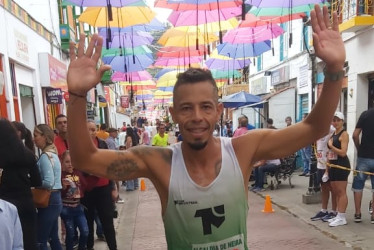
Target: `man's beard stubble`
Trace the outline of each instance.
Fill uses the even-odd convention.
[[[203,142],[201,142],[187,143],[190,148],[197,151],[201,150],[205,148],[207,144],[207,141]]]

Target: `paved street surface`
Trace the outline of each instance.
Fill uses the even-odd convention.
[[[280,249],[295,250],[320,250],[353,249],[357,250],[364,249],[373,249],[374,243],[374,226],[370,222],[370,217],[367,211],[367,205],[371,194],[370,189],[365,188],[362,213],[364,222],[354,224],[353,219],[354,208],[352,192],[350,190],[351,183],[348,184],[348,191],[349,203],[347,211],[347,217],[348,225],[335,228],[330,228],[327,223],[320,221],[313,222],[309,220],[320,208],[320,204],[307,205],[302,203],[302,195],[307,192],[308,178],[300,177],[295,173],[292,180],[296,187],[291,189],[288,184],[281,184],[277,190],[269,190],[259,193],[249,193],[248,238],[249,248],[256,250]],[[161,210],[158,196],[150,181],[146,180],[146,191],[139,191],[127,192],[121,189],[121,197],[125,200],[124,204],[118,204],[119,217],[115,222],[119,250],[161,250],[166,249],[166,244],[161,216]],[[274,213],[262,213],[261,211],[264,207],[265,195],[270,195],[273,203]],[[105,242],[95,241],[95,250],[107,250]]]

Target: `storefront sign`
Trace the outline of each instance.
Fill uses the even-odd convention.
[[[104,92],[106,101],[109,103],[111,102],[110,97],[111,97],[110,94],[110,87],[106,86],[104,86]]]
[[[48,87],[50,86],[56,88],[60,88],[65,91],[67,91],[67,82],[66,78],[67,74],[67,68],[65,64],[60,61],[49,54],[47,53],[39,53],[40,71],[41,81],[41,85],[44,87]]]
[[[267,81],[265,77],[261,77],[261,78],[254,80],[250,82],[250,92],[251,94],[256,95],[267,93]]]
[[[28,40],[27,36],[20,32],[16,30],[14,30],[14,34],[16,46],[16,52],[15,50],[16,56],[20,61],[28,63],[29,61],[29,57]]]
[[[273,86],[281,83],[288,82],[289,80],[289,72],[288,67],[284,67],[280,68],[271,72],[271,85]]]
[[[62,90],[58,88],[46,88],[46,100],[47,104],[62,104]]]
[[[121,107],[124,108],[128,108],[129,106],[129,96],[127,95],[123,96],[120,97]]]

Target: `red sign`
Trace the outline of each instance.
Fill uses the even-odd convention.
[[[129,96],[127,95],[123,96],[120,97],[121,107],[124,108],[128,108],[129,106]]]
[[[106,99],[109,104],[110,102],[110,88],[108,86],[104,86],[104,90],[105,98]]]

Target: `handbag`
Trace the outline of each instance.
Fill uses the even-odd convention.
[[[33,188],[31,190],[34,204],[36,208],[44,208],[48,207],[49,203],[49,199],[52,191],[48,189],[42,188]],[[51,163],[52,169],[54,168],[54,164],[52,156],[49,152],[46,152],[47,155]]]
[[[35,207],[40,208],[44,208],[48,207],[49,203],[50,193],[51,195],[51,190],[39,188],[38,188],[31,189],[31,190]]]

